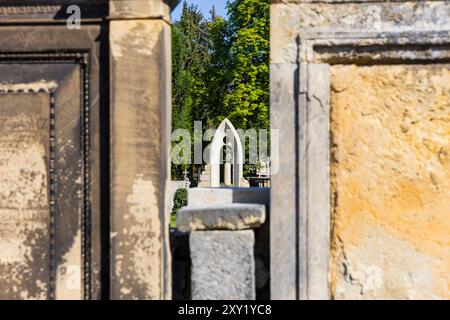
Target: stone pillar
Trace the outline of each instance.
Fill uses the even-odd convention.
[[[191,279],[192,297],[193,300],[255,300],[255,259],[253,254],[255,238],[253,230],[243,230],[241,231],[195,231],[190,234],[190,246],[192,269]]]
[[[167,226],[169,222],[166,216],[167,211],[166,190],[170,174],[169,150],[170,146],[171,100],[171,69],[170,6],[167,1],[157,0],[111,0],[110,5],[110,71],[111,101],[110,105],[111,125],[111,235],[111,299],[159,299],[170,298],[170,287]]]
[[[229,187],[232,186],[232,178],[231,180],[232,172],[232,168],[231,163],[228,163],[228,162],[224,164],[224,182],[225,186]]]
[[[178,229],[183,232],[190,232],[190,250],[192,266],[192,276],[191,283],[193,300],[255,300],[255,260],[254,251],[255,237],[253,229],[261,226],[265,221],[265,209],[264,205],[246,204],[229,204],[225,205],[186,207],[179,211],[177,218]]]
[[[449,266],[448,241],[450,232],[444,212],[449,212],[449,186],[448,145],[449,115],[442,106],[448,106],[449,97],[450,17],[450,1],[339,1],[271,0],[271,130],[279,130],[280,170],[272,175],[271,206],[271,299],[448,299]],[[273,143],[272,155],[276,154],[277,148]]]

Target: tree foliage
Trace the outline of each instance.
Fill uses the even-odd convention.
[[[247,129],[269,129],[269,0],[231,0],[227,2],[228,18],[217,16],[213,7],[208,18],[204,17],[196,6],[184,4],[180,20],[175,22],[172,29],[173,47],[173,129],[184,128],[193,131],[193,121],[203,121],[204,129],[218,126],[224,118],[229,118],[236,128]],[[182,166],[173,166],[172,173],[174,177],[181,177]]]
[[[181,19],[175,22],[172,28],[172,63],[173,67],[172,84],[173,88],[172,109],[173,107],[172,125],[173,129],[187,129],[192,135],[193,131],[193,123],[197,118],[200,110],[202,110],[202,102],[206,90],[206,86],[204,80],[204,74],[209,63],[208,40],[208,24],[200,11],[195,5],[188,6],[184,1],[182,12]],[[172,165],[172,176],[180,180],[183,170],[188,169],[188,165]]]
[[[188,6],[184,1],[181,19],[174,24],[172,29],[173,49],[172,55],[173,61],[173,126],[175,129],[182,128],[192,130],[194,118],[195,109],[201,108],[201,103],[205,89],[205,84],[203,80],[206,67],[209,63],[208,42],[208,26],[202,14],[195,5]]]
[[[224,98],[223,102],[226,115],[237,127],[245,129],[250,128],[269,128],[269,2],[258,0],[235,0],[228,3],[230,43],[229,59],[231,67],[229,83],[230,87]]]

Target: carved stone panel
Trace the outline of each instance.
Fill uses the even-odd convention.
[[[88,71],[88,56],[81,54],[24,54],[0,54],[0,289],[0,299],[78,299],[89,298],[91,293],[91,236],[88,231],[92,225],[91,215],[90,172],[90,157],[96,158],[90,152],[89,120],[90,116]]]
[[[50,96],[45,93],[14,93],[0,95],[0,214],[0,299],[39,299],[48,298],[51,294],[51,216],[49,186],[50,176],[49,167],[50,151],[49,147],[50,137]]]
[[[390,298],[397,299],[448,298],[448,258],[447,247],[449,230],[445,215],[448,211],[448,170],[445,166],[445,151],[448,144],[448,64],[450,60],[449,39],[449,1],[361,1],[271,0],[271,129],[280,130],[282,159],[279,172],[272,176],[271,203],[271,299]]]

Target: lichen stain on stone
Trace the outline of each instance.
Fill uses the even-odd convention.
[[[439,298],[450,299],[450,164],[448,160],[448,151],[450,147],[450,70],[448,65],[337,66],[332,67],[331,127],[332,139],[332,169],[333,221],[331,276],[331,295],[336,298]]]
[[[127,54],[127,52],[131,52],[146,56],[151,56],[155,47],[159,40],[161,32],[157,32],[156,30],[162,31],[162,25],[152,21],[112,21],[111,24],[111,52],[114,58],[120,58]]]
[[[50,245],[49,230],[49,206],[47,164],[48,150],[46,143],[43,137],[48,136],[48,122],[39,119],[35,113],[28,113],[18,110],[2,118],[2,126],[0,130],[0,192],[0,299],[48,299],[48,285],[50,277],[49,264]]]
[[[345,246],[343,241],[339,240],[340,247],[335,258],[334,273],[340,275],[335,278],[333,297],[337,299],[440,299],[445,292],[445,280],[436,276],[437,274],[446,275],[447,266],[441,262],[439,258],[426,255],[412,248],[410,244],[396,237],[389,235],[382,227],[370,227],[365,230],[363,238],[358,246],[352,245]],[[368,218],[367,224],[377,225],[376,221],[372,221]]]
[[[49,259],[49,247],[47,225],[42,223],[30,222],[26,222],[22,221],[19,225],[13,223],[9,224],[2,223],[0,226],[1,229],[0,234],[2,245],[6,243],[14,243],[16,252],[17,260],[11,261],[0,260],[0,299],[48,299],[48,284],[50,277],[48,265]]]
[[[82,268],[81,253],[81,232],[79,229],[69,250],[64,255],[60,264],[59,262],[56,279],[56,292],[55,294],[56,298],[61,300],[82,299],[81,284],[82,286],[81,275]]]
[[[116,256],[116,274],[125,279],[124,284],[120,290],[120,294],[124,297],[133,298],[137,298],[139,293],[150,299],[160,299],[161,275],[160,264],[162,244],[161,243],[161,225],[159,217],[159,213],[158,196],[157,191],[152,180],[144,179],[144,175],[138,175],[134,181],[131,194],[125,199],[129,205],[129,215],[126,229],[122,231],[125,236],[126,241],[120,244],[121,250],[127,250],[127,254],[129,261],[125,262],[123,257]]]

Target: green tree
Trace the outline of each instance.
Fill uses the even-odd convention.
[[[201,107],[206,89],[204,74],[209,63],[208,40],[208,24],[197,7],[193,5],[188,5],[184,1],[182,13],[180,20],[175,22],[172,28],[172,45],[173,49],[172,54],[173,72],[172,76],[173,80],[173,98],[172,102],[173,110],[172,125],[173,129],[187,129],[193,135],[193,121],[197,119],[198,111]],[[188,169],[191,165],[172,165],[172,176],[176,179],[180,179],[182,175],[182,171]]]
[[[236,128],[247,129],[269,129],[269,0],[232,0],[227,3],[229,20],[217,15],[213,6],[209,20],[205,19],[196,6],[188,6],[184,1],[181,19],[174,23],[172,32],[173,44],[173,129],[181,128],[188,129],[193,137],[193,121],[201,120],[206,128],[216,127],[226,117],[232,121]],[[172,177],[179,179],[182,175],[182,171],[191,168],[191,173],[194,166],[172,165]]]
[[[215,127],[227,116],[224,112],[224,106],[223,101],[229,87],[231,67],[230,64],[230,39],[228,23],[224,18],[216,15],[214,9],[211,12],[211,19],[208,25],[208,34],[209,38],[208,49],[210,56],[210,61],[205,74],[205,81],[208,84],[204,95],[203,106],[197,119],[201,119],[207,128]]]
[[[236,126],[243,129],[252,128],[269,128],[269,51],[270,45],[269,41],[270,7],[269,0],[234,0],[227,3],[229,19],[228,25],[230,37],[229,62],[231,69],[229,79],[229,87],[223,102],[225,114]]]

